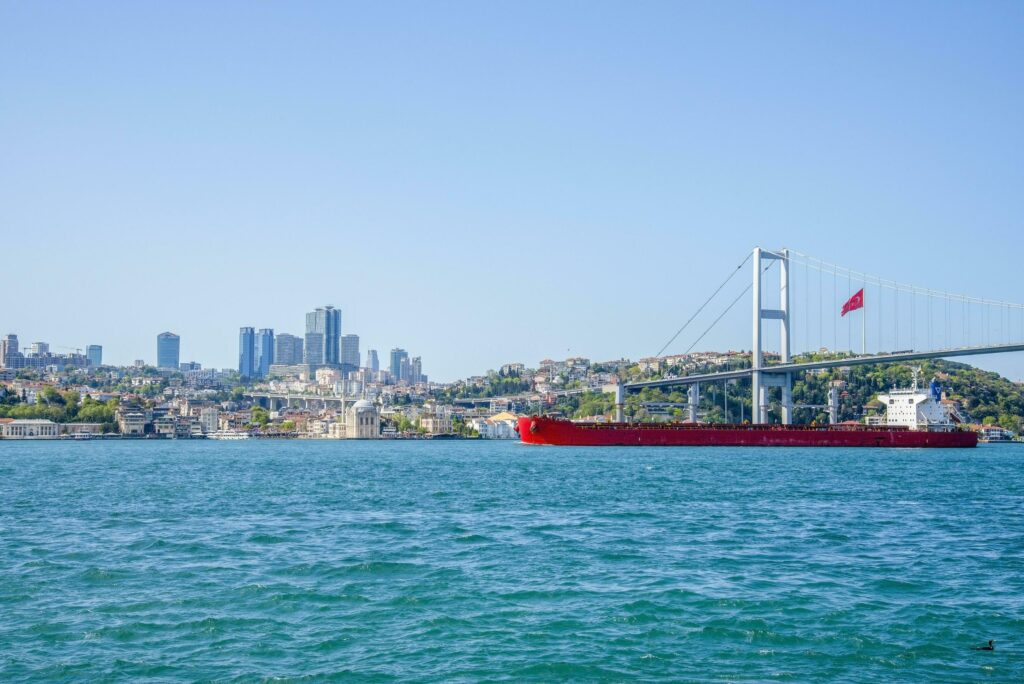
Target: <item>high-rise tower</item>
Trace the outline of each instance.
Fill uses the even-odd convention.
[[[168,332],[163,332],[157,336],[157,367],[161,369],[174,370],[178,370],[180,357],[180,337],[174,333]]]
[[[91,344],[86,347],[86,354],[88,361],[90,367],[98,367],[102,365],[102,346]]]
[[[339,364],[340,347],[341,311],[331,306],[327,306],[315,310],[306,314],[306,327],[304,356],[306,364],[319,365],[335,365]]]
[[[303,363],[303,338],[285,333],[276,335],[274,353],[274,364],[289,365],[295,365]]]
[[[260,329],[256,335],[254,353],[254,362],[256,377],[265,378],[274,359],[275,343],[274,333],[273,329]]]
[[[340,364],[343,377],[358,370],[360,363],[359,338],[358,335],[352,334],[341,335],[340,342]]]
[[[255,332],[253,327],[246,326],[240,328],[239,339],[239,360],[238,371],[241,378],[246,379],[255,377],[256,370],[255,365]]]
[[[408,380],[408,354],[404,349],[398,348],[393,348],[390,352],[390,360],[389,369],[393,379],[396,383],[404,380]]]

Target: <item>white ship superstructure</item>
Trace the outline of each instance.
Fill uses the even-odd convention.
[[[893,389],[888,393],[879,395],[878,400],[886,406],[886,425],[891,426],[904,426],[913,430],[946,431],[954,429],[960,421],[960,416],[949,406],[941,402],[941,390],[936,380],[932,380],[927,390],[921,390],[918,386],[918,374],[915,369],[913,385],[910,389]]]

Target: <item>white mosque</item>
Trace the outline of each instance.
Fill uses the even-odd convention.
[[[344,420],[337,420],[329,425],[328,437],[334,439],[380,439],[380,421],[378,409],[374,404],[364,398],[344,409]]]

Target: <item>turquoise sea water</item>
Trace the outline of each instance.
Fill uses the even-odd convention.
[[[306,678],[351,681],[607,680],[684,681],[1021,681],[1024,677],[1024,445],[985,446],[965,451],[862,450],[541,448],[490,442],[94,442],[0,442],[0,680],[237,680]],[[997,642],[993,653],[970,650],[990,638]]]

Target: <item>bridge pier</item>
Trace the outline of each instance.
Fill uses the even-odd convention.
[[[792,425],[793,413],[792,384],[792,373],[786,373],[783,377],[784,379],[781,388],[782,395],[781,400],[781,420],[784,425]]]
[[[697,423],[700,392],[699,387],[699,383],[693,383],[688,386],[687,395],[688,420],[693,423]]]
[[[751,423],[758,424],[763,422],[762,413],[762,408],[764,403],[763,399],[764,395],[762,383],[761,371],[754,371],[752,374],[752,402]]]

